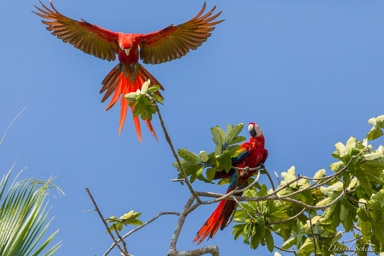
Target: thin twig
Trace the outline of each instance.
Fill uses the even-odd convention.
[[[347,243],[352,242],[358,239],[357,237],[350,240],[340,242],[343,244]]]
[[[117,237],[118,235],[119,241],[121,241],[123,244],[125,252],[129,255],[126,245],[126,244],[124,240],[125,239],[121,239],[123,238],[121,237],[119,232],[118,231],[116,227],[115,226],[115,230]]]
[[[250,219],[255,220],[255,218],[246,210],[236,198],[237,197],[232,196],[233,199],[237,204],[250,218]]]
[[[176,250],[176,246],[178,238],[180,234],[182,228],[184,224],[185,219],[187,215],[187,211],[191,206],[195,198],[193,195],[188,199],[188,200],[183,209],[180,215],[178,222],[171,240],[170,251],[172,250]]]
[[[303,179],[313,180],[317,180],[315,183],[308,187],[304,189],[296,191],[286,195],[280,196],[283,197],[290,197],[297,194],[301,193],[308,190],[312,190],[313,189],[321,186],[326,184],[332,180],[340,174],[347,170],[349,166],[355,158],[357,158],[363,154],[365,152],[369,150],[369,148],[365,148],[358,154],[351,157],[351,158],[345,166],[339,171],[332,175],[323,177],[321,178],[317,178],[317,179],[304,176],[300,175],[298,175],[298,179],[305,178]],[[318,181],[323,180],[326,179],[324,182],[319,183]]]
[[[282,223],[287,222],[296,218],[302,214],[304,211],[305,213],[306,208],[303,208],[300,212],[293,216],[287,219],[279,221],[273,222],[269,222],[267,223],[271,225],[278,224]]]
[[[285,198],[274,196],[276,195],[269,194],[269,196],[255,197],[246,197],[236,196],[236,199],[240,201],[268,201],[279,200],[279,199],[297,204],[308,209],[319,210],[324,209],[330,206],[335,203],[344,195],[344,191],[342,191],[333,201],[328,204],[321,206],[315,206],[309,205],[297,200],[290,198]],[[200,196],[218,198],[220,198],[225,195],[216,193],[208,192],[195,192]],[[228,200],[233,200],[230,198],[228,198]]]
[[[258,181],[260,177],[260,168],[256,167],[257,168],[251,168],[257,170],[258,170],[258,172],[257,176],[254,181],[244,188],[239,190],[236,188],[232,191],[216,199],[210,201],[206,201],[196,202],[195,205],[194,205],[187,210],[187,214],[188,214],[197,208],[199,205],[204,204],[212,204],[226,199],[231,197],[232,196],[236,193],[241,193],[255,185]]]
[[[359,227],[355,224],[353,224],[353,227],[360,232],[362,231],[360,227]]]
[[[122,239],[124,239],[130,235],[134,233],[144,227],[151,223],[161,216],[164,215],[176,215],[180,216],[180,213],[176,212],[160,212],[160,213],[145,223],[134,229],[133,229],[123,236]],[[116,245],[114,242],[110,247],[104,254],[103,256],[107,256],[109,253]],[[120,240],[117,242],[120,242],[121,238]]]
[[[160,122],[164,132],[165,137],[168,143],[175,158],[181,172],[190,191],[195,198],[197,202],[201,202],[200,198],[198,196],[192,187],[192,186],[186,174],[184,169],[181,164],[180,160],[174,148],[170,137],[165,126],[160,110],[157,103],[156,102],[151,96],[147,94],[146,96],[149,97],[149,98],[156,109],[159,117]]]
[[[275,248],[282,251],[293,253],[295,255],[297,255],[295,251],[294,250],[290,250],[284,249],[275,245],[274,244],[274,248]]]
[[[94,205],[96,210],[105,226],[105,227],[107,230],[107,231],[116,245],[120,250],[123,255],[129,256],[118,243],[114,236],[110,230],[107,223],[106,222],[95,201],[89,189],[87,187],[86,190]]]
[[[309,218],[310,228],[312,236],[314,248],[314,255],[316,255],[317,249],[316,241],[313,229],[312,220],[310,219],[312,219],[311,215],[310,210],[308,210],[308,214]]]
[[[263,164],[263,168],[266,173],[268,177],[270,182],[273,189],[274,192],[276,190],[272,179],[269,173]],[[287,208],[288,208],[284,202],[280,199],[279,200],[282,204],[284,206]],[[277,194],[276,195],[277,197]]]

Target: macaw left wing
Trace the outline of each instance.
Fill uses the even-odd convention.
[[[222,13],[220,12],[215,15],[211,16],[216,7],[206,14],[202,16],[207,4],[205,2],[202,10],[192,19],[182,24],[176,26],[171,25],[166,28],[156,32],[142,35],[138,38],[140,49],[140,58],[147,64],[158,64],[170,61],[186,55],[190,50],[194,50],[205,42],[215,28],[215,25],[222,22],[223,20],[212,22],[215,19]]]

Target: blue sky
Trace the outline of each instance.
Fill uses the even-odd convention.
[[[266,163],[269,170],[281,173],[294,164],[298,173],[312,175],[321,168],[327,168],[334,161],[330,155],[334,150],[334,144],[354,136],[362,139],[369,130],[368,119],[383,114],[384,76],[384,2],[377,0],[366,1],[348,0],[297,1],[244,0],[240,1],[208,1],[208,8],[216,4],[226,21],[219,25],[205,44],[181,59],[160,65],[145,66],[164,86],[165,105],[160,108],[176,148],[188,147],[191,151],[210,150],[214,148],[209,128],[218,125],[255,122],[260,125],[265,136],[269,157]],[[159,144],[147,130],[143,129],[143,144],[138,141],[129,113],[122,134],[118,136],[119,107],[104,112],[106,105],[100,103],[102,96],[98,94],[103,78],[117,64],[103,61],[82,52],[50,35],[37,16],[31,12],[38,1],[22,0],[0,0],[1,55],[0,68],[1,79],[0,130],[5,130],[11,120],[24,106],[28,107],[12,128],[0,149],[0,168],[4,174],[16,159],[16,169],[28,168],[22,176],[43,179],[57,175],[56,184],[65,191],[66,196],[50,199],[54,221],[51,229],[61,228],[56,240],[63,240],[63,246],[56,255],[101,255],[112,244],[96,214],[82,212],[93,208],[84,188],[90,188],[105,216],[119,216],[132,209],[143,213],[141,220],[148,220],[161,211],[180,211],[189,196],[187,188],[168,181],[178,175],[172,166],[173,158],[160,129],[158,119],[154,119],[153,124],[159,138]],[[82,18],[93,24],[118,32],[145,33],[156,31],[169,25],[182,23],[193,17],[203,5],[203,1],[142,0],[138,1],[123,1],[55,0],[55,7],[65,15],[77,19]],[[176,216],[165,216],[126,240],[129,251],[135,255],[165,255],[177,220]],[[216,207],[212,205],[200,208],[189,216],[179,239],[178,248],[184,250],[197,248],[192,242],[196,232]],[[226,228],[206,244],[219,245],[222,256],[256,254],[240,241],[233,241],[230,228]],[[196,190],[224,192],[226,188],[196,183]],[[266,249],[260,248],[257,253],[269,255]]]

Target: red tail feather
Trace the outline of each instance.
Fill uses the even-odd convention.
[[[209,234],[209,238],[213,238],[219,227],[220,227],[221,230],[224,229],[228,221],[232,215],[236,207],[236,202],[229,200],[230,201],[224,200],[222,200],[216,209],[202,227],[198,232],[196,238],[192,241],[194,242],[198,240],[201,240],[196,244],[199,245]],[[234,189],[235,185],[236,184],[232,184],[228,189],[226,193],[228,193]]]
[[[106,109],[107,110],[113,107],[121,97],[121,110],[119,130],[119,134],[121,133],[126,117],[128,107],[129,103],[123,96],[128,93],[137,91],[137,89],[141,89],[143,83],[149,79],[151,80],[150,86],[156,85],[160,85],[161,89],[164,89],[155,78],[141,65],[137,63],[131,65],[127,65],[123,63],[120,63],[106,76],[103,82],[102,81],[103,86],[100,92],[101,93],[105,92],[105,94],[102,101],[105,101],[112,93],[114,93],[110,102]],[[140,128],[139,117],[134,117],[134,122],[136,130],[138,136],[140,141],[142,141]],[[149,120],[145,120],[148,127],[151,132],[157,140],[156,134]],[[131,107],[132,113],[135,106]],[[159,92],[158,94],[160,97],[161,95]]]

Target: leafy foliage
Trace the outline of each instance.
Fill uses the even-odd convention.
[[[137,218],[141,216],[141,213],[131,210],[130,212],[126,213],[119,218],[118,218],[114,216],[108,218],[107,221],[111,223],[113,223],[109,229],[110,229],[110,231],[116,230],[120,231],[122,230],[124,226],[131,225],[142,225],[143,223]]]
[[[47,238],[43,238],[52,220],[47,222],[48,213],[47,204],[45,201],[49,188],[53,187],[58,188],[53,185],[51,180],[44,182],[31,179],[18,182],[13,182],[7,190],[11,169],[2,179],[0,183],[0,255],[11,255],[36,256],[40,255],[49,256],[54,254],[60,246],[60,242],[53,246],[49,249],[45,250],[54,238],[58,231],[56,231]]]
[[[140,116],[144,120],[152,120],[152,115],[156,113],[156,109],[152,101],[153,100],[158,103],[162,104],[163,98],[157,93],[161,86],[157,85],[150,87],[150,80],[147,80],[142,86],[141,91],[139,88],[136,92],[132,92],[123,96],[129,101],[129,107],[133,107],[134,105],[133,116]]]
[[[272,234],[280,236],[284,241],[282,249],[295,251],[299,256],[310,255],[314,253],[316,247],[316,255],[345,255],[346,250],[352,249],[341,242],[345,237],[349,238],[354,237],[356,255],[361,256],[367,255],[367,248],[372,249],[376,255],[384,251],[384,147],[380,146],[374,150],[372,145],[367,144],[369,140],[377,139],[383,135],[384,121],[384,115],[369,120],[372,128],[364,140],[360,141],[352,137],[344,144],[339,142],[335,145],[336,149],[331,155],[338,160],[330,166],[331,175],[326,176],[326,169],[321,169],[311,178],[304,178],[296,176],[294,166],[281,174],[282,179],[279,184],[277,194],[280,200],[273,200],[247,201],[238,208],[234,216],[234,221],[239,224],[233,226],[233,235],[236,241],[242,235],[244,243],[249,244],[250,248],[255,249],[260,245],[265,246],[272,252],[275,244]],[[272,189],[268,190],[265,184],[261,186],[256,186],[244,192],[244,196],[256,198],[267,197],[273,193]],[[303,206],[300,202],[306,205],[315,207],[315,209]],[[222,136],[216,139],[220,144]],[[284,198],[296,200],[295,202]]]
[[[232,164],[232,158],[238,156],[240,145],[235,145],[245,140],[245,137],[239,135],[245,125],[241,123],[237,125],[226,125],[226,133],[222,128],[218,126],[211,128],[211,132],[213,136],[213,141],[215,144],[215,151],[209,154],[205,151],[200,151],[199,155],[189,151],[187,148],[183,149],[178,149],[178,155],[182,158],[181,162],[182,166],[186,173],[190,178],[191,183],[197,179],[208,183],[212,183],[212,180],[215,176],[215,172],[224,170],[228,173],[230,171]],[[177,163],[176,161],[173,165],[180,171]],[[181,172],[178,177],[182,178]]]

